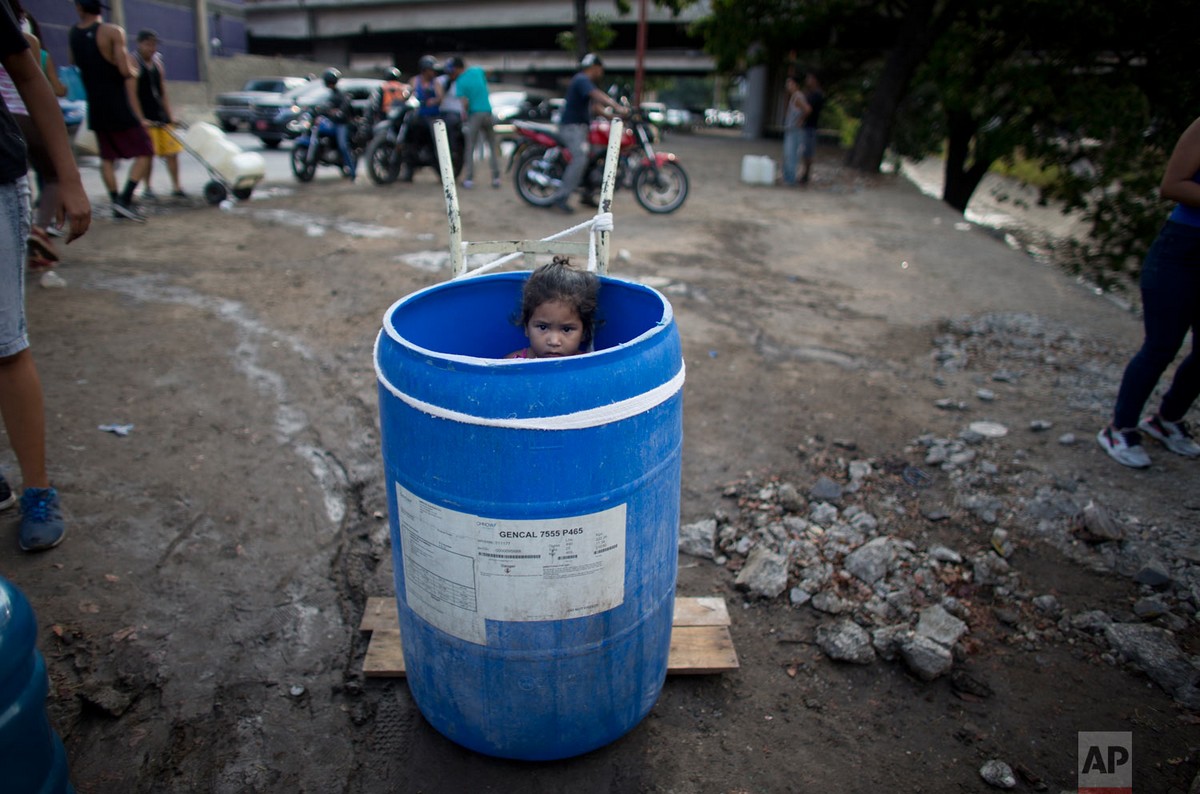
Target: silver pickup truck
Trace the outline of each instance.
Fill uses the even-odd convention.
[[[216,98],[215,114],[219,124],[225,132],[232,132],[250,125],[253,115],[253,103],[266,98],[276,97],[306,84],[308,80],[303,77],[285,76],[287,77],[259,77],[248,80],[241,91],[220,93]]]

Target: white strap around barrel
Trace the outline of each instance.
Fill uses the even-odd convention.
[[[576,430],[607,425],[642,414],[665,402],[681,390],[685,379],[685,368],[682,362],[678,371],[670,380],[640,395],[606,405],[561,415],[523,418],[511,417],[502,418],[478,416],[445,408],[419,399],[402,391],[390,382],[382,372],[376,351],[375,366],[378,380],[391,394],[413,408],[431,416],[461,423],[509,429],[530,430]]]

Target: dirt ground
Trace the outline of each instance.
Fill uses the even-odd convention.
[[[1133,731],[1136,792],[1186,792],[1200,767],[1196,719],[1144,676],[1099,660],[1099,649],[1042,640],[1034,649],[1010,641],[983,588],[972,592],[971,655],[960,663],[991,687],[991,697],[962,697],[945,677],[925,684],[895,662],[858,666],[830,662],[812,642],[822,614],[778,600],[746,600],[729,569],[681,555],[678,594],[727,598],[741,669],[721,675],[669,678],[650,716],[624,738],[582,757],[553,763],[517,763],[476,755],[441,737],[419,714],[402,679],[363,679],[364,638],[357,629],[366,597],[394,592],[371,346],[389,304],[445,277],[430,266],[447,247],[441,187],[427,170],[411,185],[381,187],[332,179],[261,190],[230,212],[200,205],[162,209],[144,227],[117,223],[102,215],[61,266],[67,289],[29,288],[27,311],[47,401],[50,462],[70,521],[67,541],[52,553],[18,553],[13,515],[4,515],[0,570],[26,592],[36,611],[52,681],[49,712],[67,747],[73,781],[80,792],[696,792],[973,792],[990,790],[978,770],[991,757],[1026,768],[1053,792],[1076,789],[1077,731]],[[991,419],[1019,429],[997,443],[998,460],[1035,482],[1067,482],[1145,523],[1196,529],[1200,465],[1159,453],[1151,471],[1130,472],[1109,461],[1091,440],[1117,387],[1108,381],[1091,409],[1081,409],[1051,367],[1010,383],[986,384],[986,369],[939,374],[930,355],[945,318],[1018,311],[1064,323],[1091,342],[1113,377],[1140,339],[1137,316],[975,227],[897,177],[855,178],[824,151],[809,189],[754,187],[738,182],[743,154],[777,154],[775,144],[713,134],[669,138],[691,177],[691,196],[676,215],[653,217],[617,193],[612,274],[651,280],[673,300],[686,358],[682,519],[686,523],[739,509],[724,493],[729,482],[777,477],[806,491],[821,473],[844,479],[844,460],[872,459],[880,472],[871,499],[889,498],[888,532],[919,544],[955,543],[964,553],[985,547],[990,530],[954,505],[953,483],[933,469],[931,486],[919,494],[892,472],[922,462],[911,446],[922,433],[954,436],[969,419]],[[1013,522],[1015,568],[1034,593],[1053,592],[1068,609],[1128,610],[1138,592],[1132,581],[1072,561]],[[466,239],[542,236],[565,227],[564,218],[526,206],[508,185],[461,193]],[[914,508],[933,499],[947,506],[952,519],[935,525]],[[940,411],[933,402],[948,397],[973,403],[968,413]],[[1023,430],[1034,418],[1054,421],[1054,431],[1036,436]],[[984,407],[971,396],[985,384],[1000,397]],[[134,425],[126,438],[97,429],[108,422]],[[1195,653],[1196,623],[1180,639]],[[1081,440],[1070,447],[1054,440],[1069,430]],[[0,463],[15,471],[6,445]]]

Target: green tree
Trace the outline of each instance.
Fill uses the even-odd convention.
[[[1067,210],[1079,210],[1092,228],[1088,240],[1070,244],[1065,254],[1073,268],[1104,284],[1120,283],[1135,272],[1166,211],[1156,187],[1175,138],[1196,112],[1200,84],[1181,30],[1195,30],[1186,23],[1197,18],[1191,4],[1168,0],[1137,8],[1072,0],[1009,0],[989,6],[976,6],[958,17],[932,48],[900,113],[892,147],[899,153],[922,157],[945,142],[945,202],[963,211],[984,175],[996,160],[1031,157],[1054,176],[1043,194],[1063,201]]]
[[[944,150],[946,157],[945,201],[962,211],[994,162],[1022,155],[1038,162],[1058,178],[1045,191],[1045,197],[1063,200],[1068,210],[1080,210],[1091,224],[1091,238],[1070,248],[1075,268],[1108,281],[1134,271],[1162,219],[1164,207],[1155,190],[1174,140],[1200,108],[1200,72],[1195,68],[1194,39],[1200,17],[1200,5],[1192,0],[1149,0],[1143,3],[1096,3],[1092,0],[810,0],[713,0],[711,13],[697,28],[723,71],[749,66],[745,53],[759,51],[759,62],[781,64],[789,50],[799,50],[836,77],[825,84],[862,121],[847,163],[862,170],[877,171],[887,148],[917,157]]]
[[[586,54],[591,51],[602,51],[610,45],[616,34],[612,28],[607,17],[603,15],[588,15],[588,0],[574,0],[574,25],[572,30],[560,33],[556,40],[560,47],[574,53],[576,60],[580,60]],[[697,0],[654,0],[656,6],[671,9],[673,14],[677,14],[683,9],[697,2]],[[632,0],[613,0],[617,15],[626,16],[632,11]]]

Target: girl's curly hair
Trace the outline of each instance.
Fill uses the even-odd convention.
[[[577,269],[571,265],[567,257],[555,256],[552,262],[538,267],[527,280],[523,289],[520,313],[514,317],[514,323],[522,327],[526,325],[536,308],[545,302],[559,300],[572,306],[579,315],[583,328],[582,350],[590,349],[595,331],[600,280],[594,273]]]

